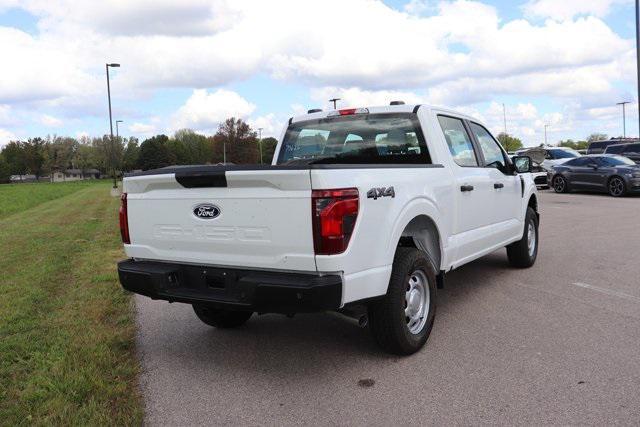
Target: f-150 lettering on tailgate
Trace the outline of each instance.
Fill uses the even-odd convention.
[[[271,243],[271,233],[269,228],[263,227],[219,226],[206,226],[204,225],[194,226],[169,225],[154,225],[154,238],[166,240],[181,240],[187,238],[194,238],[199,240],[222,241],[259,242]]]

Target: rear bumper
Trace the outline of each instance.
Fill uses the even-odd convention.
[[[342,278],[341,274],[301,273],[249,270],[149,261],[137,261],[130,259],[118,263],[119,279],[124,289],[155,299],[193,304],[206,304],[224,309],[264,312],[291,313],[340,309],[342,294]]]

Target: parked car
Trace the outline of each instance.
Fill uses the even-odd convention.
[[[611,145],[606,148],[605,153],[608,154],[615,154],[623,156],[628,158],[634,161],[635,163],[640,164],[640,143],[630,143],[628,144],[621,144]]]
[[[631,193],[640,193],[640,166],[626,157],[608,154],[589,155],[574,159],[560,165],[554,166],[549,175],[549,181],[556,193],[562,193],[577,190],[608,192],[611,196],[618,197]]]
[[[383,349],[396,354],[411,354],[426,343],[435,319],[436,288],[442,286],[447,272],[505,246],[511,266],[527,268],[536,261],[539,238],[536,188],[530,174],[530,157],[509,157],[483,123],[455,111],[425,106],[396,105],[377,107],[315,112],[291,118],[276,148],[272,166],[198,166],[148,171],[124,178],[120,214],[121,234],[128,259],[118,264],[119,278],[125,289],[157,299],[192,304],[197,317],[207,325],[224,328],[242,326],[255,312],[292,314],[307,311],[340,310],[347,314],[363,306],[374,338]]]
[[[567,161],[581,156],[580,152],[568,147],[533,147],[516,151],[516,155],[525,155],[531,157],[533,162],[532,173],[535,183],[538,188],[549,188],[548,183],[547,175],[553,166],[561,164]]]
[[[608,140],[597,141],[590,143],[587,149],[587,154],[601,154],[605,152],[606,148],[611,145],[615,145],[627,143],[633,143],[640,142],[638,139],[626,138],[612,138]]]

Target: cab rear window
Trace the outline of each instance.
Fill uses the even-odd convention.
[[[409,113],[395,113],[393,114],[357,114],[346,116],[327,117],[323,119],[298,122],[290,124],[285,134],[277,164],[378,164],[431,164],[431,159],[416,115]]]

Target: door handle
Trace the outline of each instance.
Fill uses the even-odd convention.
[[[460,188],[460,189],[462,192],[466,192],[473,191],[474,190],[474,186],[470,185],[462,185]]]
[[[504,184],[502,183],[494,183],[494,189],[499,189],[504,188]]]

